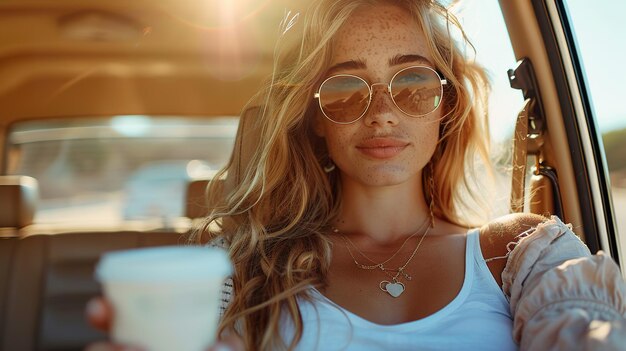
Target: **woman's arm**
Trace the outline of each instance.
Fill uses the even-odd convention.
[[[615,263],[600,251],[597,255],[591,255],[588,249],[572,231],[556,217],[536,223],[526,217],[513,215],[512,219],[520,229],[529,226],[527,230],[518,230],[501,235],[506,239],[495,237],[493,242],[502,244],[507,238],[512,245],[491,249],[507,256],[505,263],[502,273],[502,287],[509,300],[514,322],[514,337],[523,349],[565,349],[569,350],[584,349],[622,349],[626,342],[626,286]],[[487,235],[494,235],[487,230]]]

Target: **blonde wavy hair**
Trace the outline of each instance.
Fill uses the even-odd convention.
[[[323,140],[313,134],[312,121],[318,112],[312,96],[330,63],[334,36],[356,9],[381,3],[392,3],[412,14],[416,24],[425,34],[436,67],[450,82],[445,90],[440,141],[431,160],[434,175],[429,174],[429,166],[424,171],[424,185],[432,175],[436,180],[434,194],[434,213],[440,218],[462,225],[469,225],[469,220],[462,215],[460,191],[472,194],[466,172],[471,167],[476,154],[488,159],[488,134],[486,116],[481,111],[488,87],[484,71],[468,59],[451,34],[456,29],[466,39],[457,21],[447,8],[431,0],[320,0],[315,2],[299,22],[282,40],[298,43],[276,53],[273,76],[250,104],[260,107],[244,118],[251,119],[258,137],[257,148],[244,162],[235,154],[216,179],[229,172],[226,192],[219,181],[212,182],[209,188],[210,213],[198,230],[197,241],[205,242],[222,236],[229,244],[229,252],[234,265],[234,295],[220,323],[220,334],[225,331],[236,332],[244,339],[247,349],[263,350],[294,349],[302,335],[303,325],[296,298],[310,298],[308,292],[310,285],[323,288],[331,260],[331,245],[326,236],[330,224],[339,214],[341,186],[336,171],[326,175],[320,164],[327,153]],[[293,340],[281,340],[281,320],[286,314],[292,321],[296,331]],[[243,138],[245,133],[238,133],[238,139]],[[239,178],[233,181],[235,170]]]

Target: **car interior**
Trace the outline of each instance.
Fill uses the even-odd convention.
[[[274,46],[279,36],[278,25],[287,15],[302,12],[311,1],[278,0],[222,2],[164,0],[131,2],[119,0],[85,2],[74,0],[40,1],[6,0],[0,3],[0,350],[78,350],[107,335],[90,327],[83,316],[87,300],[102,293],[92,273],[101,254],[114,250],[152,246],[186,244],[194,222],[206,214],[206,189],[212,172],[189,173],[189,162],[182,166],[169,162],[167,167],[186,169],[180,180],[181,213],[166,220],[162,211],[151,207],[126,216],[108,216],[110,207],[100,206],[96,196],[112,198],[104,180],[115,178],[116,209],[131,197],[132,186],[114,177],[138,171],[138,166],[128,166],[129,159],[143,157],[140,151],[153,146],[163,156],[171,149],[204,149],[201,138],[220,141],[213,171],[225,164],[232,152],[233,162],[224,184],[226,190],[238,180],[256,146],[255,137],[257,107],[246,104],[271,73]],[[563,18],[567,18],[565,3],[555,0],[499,0],[499,5],[515,56],[508,73],[499,71],[526,100],[510,118],[516,122],[510,136],[512,170],[508,177],[510,211],[560,215],[593,252],[604,250],[619,263],[618,241],[602,147],[584,86],[579,83],[584,75]],[[155,131],[175,131],[178,145],[162,135],[139,138],[110,128],[116,116],[145,116],[137,126],[152,120],[175,121]],[[65,193],[80,185],[89,190],[89,196],[80,199],[73,210],[63,211]],[[146,144],[126,143],[105,156],[102,150],[110,144],[125,143],[126,137],[140,139]],[[45,161],[44,155],[63,152],[69,163]],[[97,176],[99,162],[119,165],[109,173]],[[189,157],[167,156],[188,161],[214,157],[198,152]],[[82,171],[81,177],[69,177],[68,164]],[[106,141],[90,144],[85,141],[104,135]],[[162,180],[156,179],[150,187],[157,188]],[[172,128],[189,122],[189,128]],[[153,218],[140,217],[153,212]]]

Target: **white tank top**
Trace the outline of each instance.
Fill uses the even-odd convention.
[[[356,350],[360,351],[377,350],[458,350],[505,351],[518,349],[512,338],[512,321],[507,300],[491,274],[483,258],[480,248],[478,230],[472,230],[467,234],[466,247],[465,276],[461,290],[455,298],[443,308],[433,314],[419,320],[393,325],[380,325],[362,318],[339,306],[313,288],[311,294],[313,298],[311,302],[304,299],[298,301],[303,321],[303,335],[296,350]],[[290,319],[285,317],[281,333],[288,344],[293,335],[294,329]]]

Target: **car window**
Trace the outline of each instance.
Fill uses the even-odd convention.
[[[521,92],[510,87],[507,71],[516,65],[515,56],[499,5],[497,0],[470,0],[460,2],[453,8],[453,12],[458,18],[473,46],[466,48],[467,55],[474,56],[477,63],[487,69],[491,86],[488,109],[491,140],[491,160],[494,167],[496,180],[495,184],[485,185],[489,188],[477,190],[487,192],[487,198],[491,207],[486,219],[493,218],[509,212],[509,207],[511,180],[511,154],[514,128],[517,115],[523,104],[523,97]]]
[[[38,180],[40,197],[34,223],[85,223],[99,225],[118,224],[123,221],[157,219],[167,226],[176,219],[184,215],[184,200],[187,183],[192,179],[212,177],[227,161],[230,156],[239,118],[230,117],[214,118],[202,118],[131,116],[116,116],[108,118],[79,118],[23,122],[13,125],[9,132],[8,145],[8,173],[32,176]]]
[[[626,153],[626,106],[623,102],[623,84],[626,80],[626,72],[622,67],[623,57],[626,57],[626,47],[617,39],[626,34],[626,23],[621,16],[626,10],[626,2],[620,1],[611,2],[609,11],[606,6],[598,6],[597,3],[583,0],[565,0],[568,11],[571,27],[576,39],[576,48],[585,73],[584,83],[592,103],[594,117],[602,135],[606,159],[610,175],[612,196],[618,233],[617,237],[621,257],[626,257]]]

